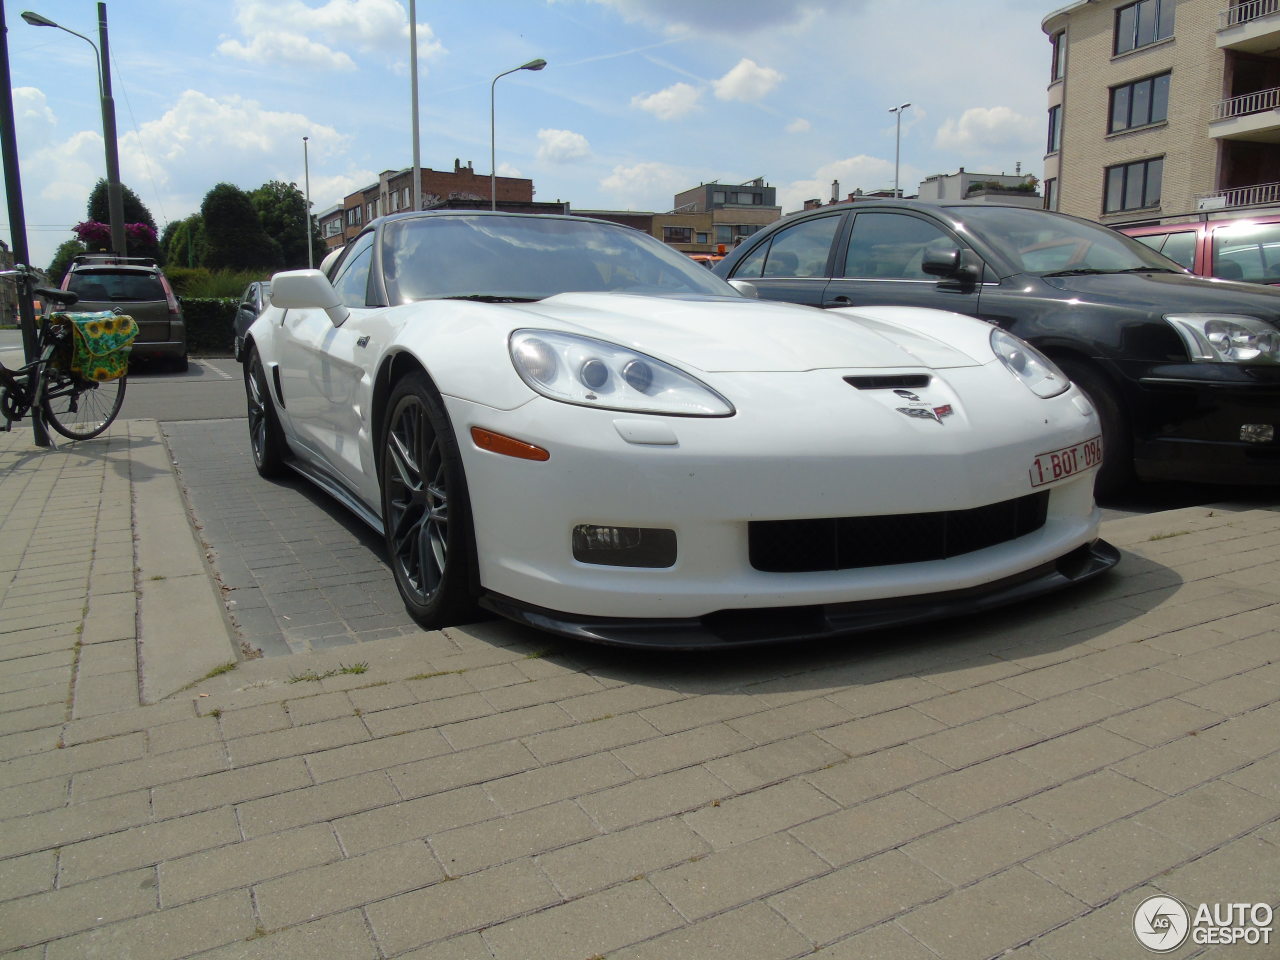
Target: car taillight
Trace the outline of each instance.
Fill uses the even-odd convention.
[[[168,310],[171,320],[179,316],[181,312],[175,295],[166,278],[161,275],[160,281],[165,294],[168,306]]]

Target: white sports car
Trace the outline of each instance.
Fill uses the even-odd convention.
[[[1091,487],[1102,455],[1098,417],[1087,399],[1043,355],[995,327],[957,314],[916,308],[819,309],[754,299],[651,237],[619,225],[578,218],[453,211],[389,216],[369,225],[329,269],[282,272],[272,279],[272,303],[248,330],[244,366],[253,457],[265,477],[295,468],[385,534],[390,564],[407,608],[425,627],[463,623],[477,605],[554,634],[629,646],[712,647],[828,636],[984,609],[1088,580],[1114,566],[1119,554],[1099,534]]]

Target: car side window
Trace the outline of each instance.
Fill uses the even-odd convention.
[[[339,267],[334,279],[333,284],[343,304],[349,307],[368,307],[369,272],[371,268],[374,233],[370,231],[362,236]]]
[[[1213,237],[1213,275],[1220,278],[1243,280],[1251,282],[1275,283],[1280,277],[1280,224],[1251,224],[1245,226],[1216,230]]]
[[[926,249],[931,244],[941,241],[953,247],[958,244],[941,228],[918,217],[888,212],[865,212],[856,215],[844,264],[843,277],[852,278],[937,281],[936,277],[926,273],[921,266]]]
[[[826,276],[828,258],[840,219],[839,214],[807,220],[780,230],[772,236],[772,240],[751,251],[734,274],[736,278],[818,278]]]

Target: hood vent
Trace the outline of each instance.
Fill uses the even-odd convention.
[[[903,374],[901,375],[881,375],[849,376],[842,378],[849,384],[860,390],[911,389],[920,389],[928,386],[931,380],[930,374]]]

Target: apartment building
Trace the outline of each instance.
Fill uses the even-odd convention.
[[[1108,223],[1169,220],[1215,212],[1280,206],[1280,0],[1077,0],[1046,16],[1041,25],[1051,44],[1047,134],[1043,189],[1046,207]]]

